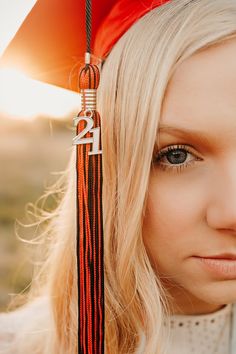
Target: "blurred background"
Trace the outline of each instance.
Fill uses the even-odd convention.
[[[4,311],[11,299],[12,295],[27,290],[32,274],[32,265],[30,261],[29,248],[27,244],[19,240],[15,231],[15,224],[16,220],[27,223],[26,214],[26,205],[35,202],[45,192],[45,186],[57,179],[55,173],[62,171],[67,167],[74,134],[73,117],[78,113],[80,105],[80,97],[77,93],[31,79],[27,73],[13,67],[0,68],[0,311]],[[0,0],[0,56],[2,55],[26,16],[36,1],[28,0]],[[24,237],[24,228],[19,234]]]

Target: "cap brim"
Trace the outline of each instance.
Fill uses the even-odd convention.
[[[7,47],[0,60],[0,67],[14,67],[25,71],[31,77],[38,80],[72,90],[77,91],[77,83],[76,66],[84,61],[84,54],[86,50],[85,17],[85,0],[38,0],[26,18],[13,39]],[[106,16],[116,1],[117,0],[92,0],[92,32],[91,45],[92,49],[97,30],[105,16]]]

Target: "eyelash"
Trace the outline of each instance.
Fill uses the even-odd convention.
[[[173,146],[168,146],[168,147],[161,150],[160,150],[155,159],[155,163],[157,163],[162,170],[170,170],[173,172],[178,171],[176,172],[180,173],[186,168],[195,164],[197,160],[202,160],[196,156],[186,145],[171,145]],[[166,156],[170,152],[177,151],[180,150],[195,156],[195,160],[190,160],[192,161],[187,162],[177,165],[172,164],[169,162],[164,164],[159,162],[161,159]]]

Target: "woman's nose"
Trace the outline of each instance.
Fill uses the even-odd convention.
[[[236,234],[236,159],[233,165],[231,160],[231,165],[221,169],[214,177],[208,191],[207,192],[209,196],[206,216],[208,225],[212,228],[224,230]]]

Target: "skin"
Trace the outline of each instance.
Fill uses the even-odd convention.
[[[203,314],[215,311],[225,305],[236,301],[236,276],[229,278],[210,272],[195,256],[205,257],[228,252],[236,254],[236,66],[234,58],[236,58],[236,39],[231,39],[226,42],[204,50],[195,54],[186,60],[177,68],[168,86],[163,104],[160,125],[176,126],[182,129],[188,129],[194,132],[199,132],[199,136],[178,135],[169,131],[159,130],[159,151],[169,146],[179,144],[191,149],[191,153],[186,153],[173,162],[173,153],[169,154],[172,158],[171,162],[165,157],[154,159],[154,164],[150,176],[150,182],[143,228],[143,240],[155,270],[169,294],[173,313],[190,314]],[[173,169],[163,170],[163,163],[171,167],[183,164],[190,160],[195,162],[179,172]]]

